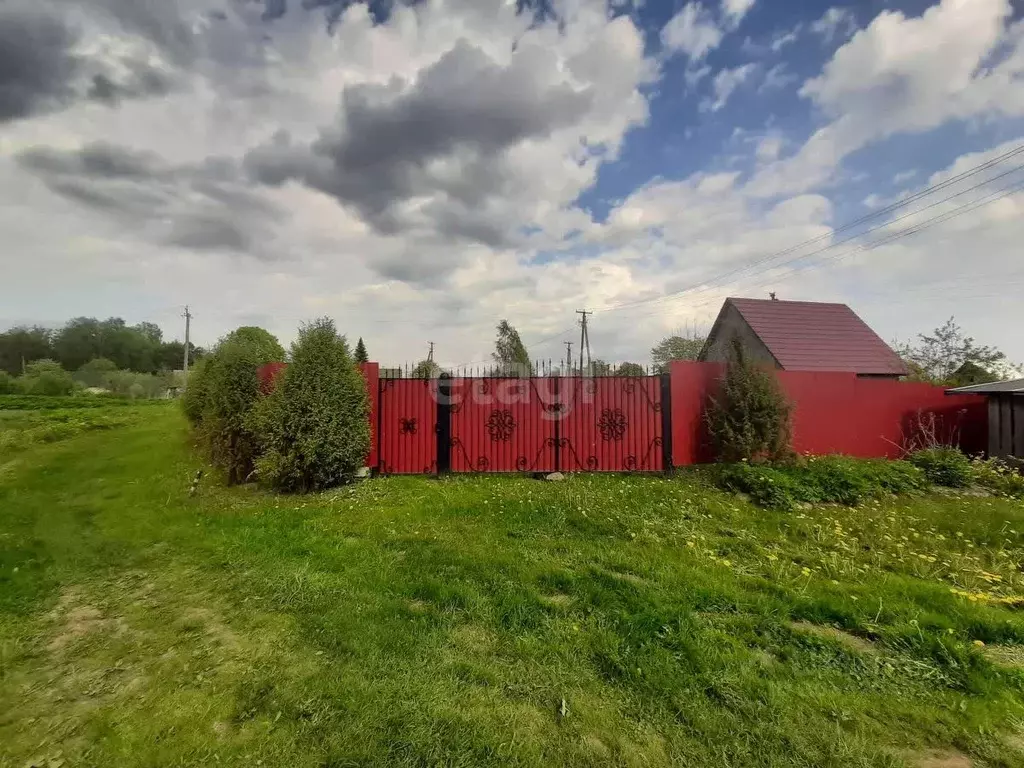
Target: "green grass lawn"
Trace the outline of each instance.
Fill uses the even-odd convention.
[[[764,511],[709,487],[698,474],[665,477],[580,475],[558,484],[501,476],[379,479],[312,497],[278,497],[250,488],[225,489],[207,478],[194,498],[187,492],[199,462],[189,449],[182,417],[172,405],[151,408],[122,426],[25,445],[0,476],[0,766],[361,766],[368,765],[903,766],[1024,766],[1024,618],[1016,598],[1024,594],[1024,503],[948,494],[786,513]]]

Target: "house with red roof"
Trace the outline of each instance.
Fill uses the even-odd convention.
[[[895,379],[908,374],[908,369],[896,353],[847,305],[835,303],[728,298],[724,303],[698,360],[712,362],[726,362],[731,358],[734,342],[740,342],[749,359],[787,371],[836,371],[851,372],[863,377],[888,378]]]

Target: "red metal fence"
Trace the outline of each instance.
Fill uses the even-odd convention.
[[[987,438],[987,414],[985,398],[974,395],[946,396],[944,388],[922,383],[860,377],[846,372],[782,372],[776,374],[793,407],[793,449],[799,453],[821,455],[838,453],[863,458],[898,458],[910,440],[920,434],[920,421],[933,426],[940,440],[958,443],[966,453],[980,453],[985,450]],[[712,461],[714,457],[704,420],[705,410],[725,370],[723,364],[678,362],[671,365],[671,388],[673,464],[679,466]]]
[[[718,389],[724,366],[711,363],[672,363],[670,374],[664,376],[413,379],[379,379],[376,363],[361,366],[371,398],[373,443],[367,463],[383,474],[453,472],[654,471],[714,460],[705,425],[705,413],[709,400]],[[837,453],[860,457],[898,457],[909,440],[919,433],[921,419],[943,439],[956,442],[969,454],[985,451],[988,431],[986,400],[976,395],[946,396],[943,388],[925,384],[866,378],[847,373],[779,372],[779,380],[793,406],[793,448],[800,453],[822,454]],[[261,384],[269,390],[282,366],[276,364],[261,371]]]

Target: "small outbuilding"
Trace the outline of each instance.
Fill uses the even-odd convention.
[[[988,454],[992,457],[1024,459],[1024,378],[1015,380],[987,383],[961,387],[947,390],[947,394],[978,394],[986,396],[988,407]]]
[[[700,361],[727,362],[732,354],[733,345],[738,341],[749,359],[784,371],[836,371],[853,373],[861,377],[895,379],[908,374],[907,367],[896,353],[847,305],[835,303],[727,298],[723,305],[699,357]]]

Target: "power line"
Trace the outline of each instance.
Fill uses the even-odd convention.
[[[607,312],[663,301],[689,292],[711,283],[717,283],[733,275],[747,271],[752,268],[790,254],[804,247],[818,242],[871,220],[900,209],[914,202],[992,167],[1024,152],[1024,143],[1006,152],[944,181],[931,186],[893,204],[835,228],[826,233],[771,254],[744,265],[735,267],[700,283],[662,296],[617,304],[598,311]],[[973,189],[1020,169],[1021,165],[1012,170],[976,185]],[[848,238],[829,247],[834,247],[855,238]],[[932,204],[916,211],[927,210]]]
[[[963,205],[887,236],[873,242],[860,245],[839,254],[827,258],[831,260],[841,260],[860,251],[869,251],[903,238],[916,234],[924,230],[1007,197],[1024,188],[1024,182],[1019,182],[1007,186],[987,196]],[[773,281],[789,276],[803,270],[794,268],[780,274],[771,276]],[[796,263],[807,257],[801,257],[785,263]]]
[[[776,267],[806,260],[885,228],[949,201],[966,193],[987,185],[1000,178],[1023,169],[1024,165],[1020,165],[993,178],[921,208],[875,226],[861,233],[842,239],[831,245],[774,265]],[[860,250],[869,250],[893,239],[912,234],[934,223],[940,223],[950,217],[950,213],[960,215],[978,207],[979,201],[972,201],[954,209],[953,212],[947,212],[910,227],[894,235],[875,242],[867,248],[863,245],[844,253],[844,255]],[[791,272],[787,272],[774,277],[784,277]],[[984,205],[995,200],[980,202]],[[1011,189],[1014,185],[1002,189]]]
[[[830,260],[841,260],[860,251],[869,251],[907,237],[1004,198],[1024,188],[1024,182],[1017,182],[1006,186],[988,195],[954,208],[872,242],[859,245],[837,254],[825,257]],[[747,290],[761,288],[797,273],[821,264],[809,265],[803,268],[792,268],[784,272],[772,275],[769,279],[746,286]],[[818,251],[783,262],[775,266],[782,266],[786,264],[794,264],[830,249],[825,248]],[[696,303],[692,307],[701,307],[717,299],[712,298],[705,301]],[[658,310],[637,317],[661,314]],[[841,241],[839,245],[858,238],[854,237]],[[710,289],[701,287],[701,293]],[[871,231],[883,228],[875,227]],[[921,211],[915,211],[911,216]],[[856,237],[862,237],[866,232]]]

